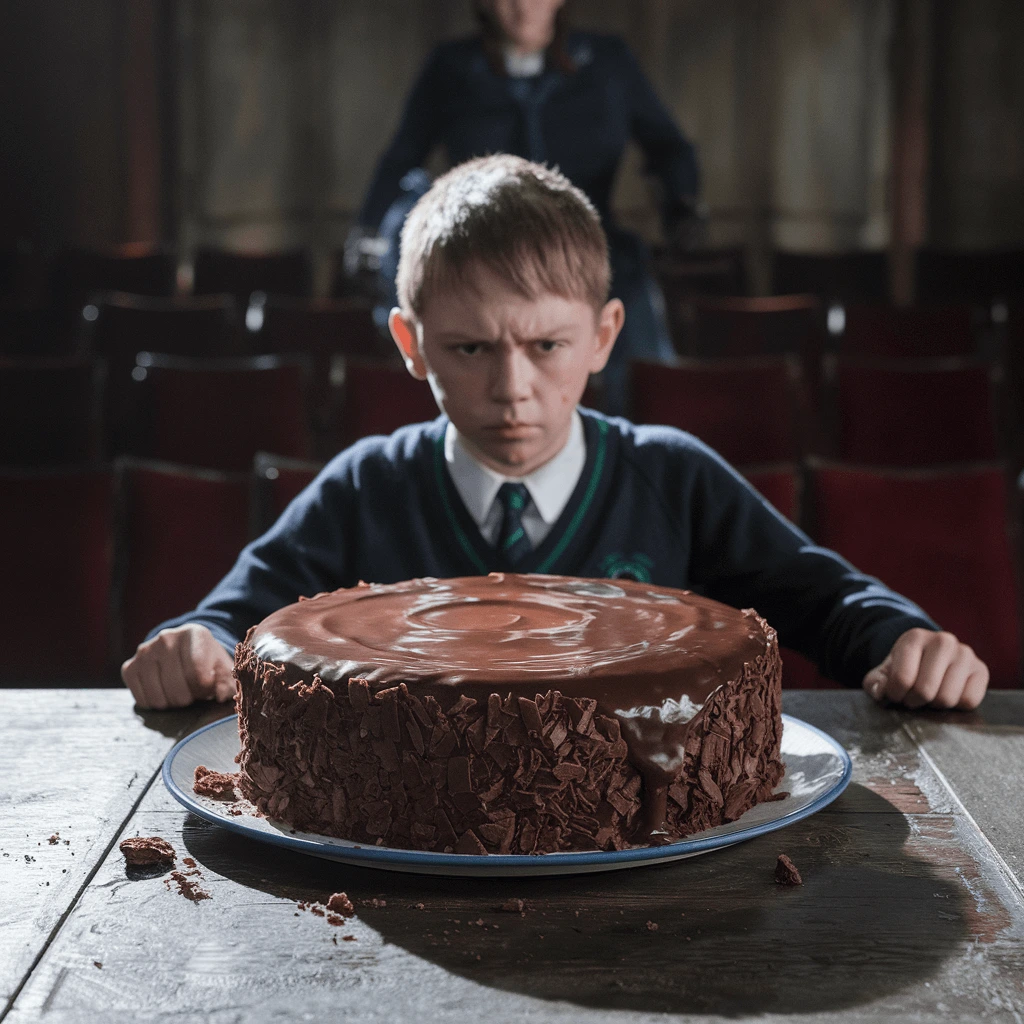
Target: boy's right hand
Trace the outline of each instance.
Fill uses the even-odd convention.
[[[135,654],[121,666],[121,676],[140,708],[163,709],[185,706],[202,699],[231,700],[235,693],[232,659],[207,627],[196,624],[187,624],[179,627],[164,629],[153,638],[139,645]]]

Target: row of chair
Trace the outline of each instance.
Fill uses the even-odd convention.
[[[265,529],[318,471],[317,465],[260,454],[251,472],[226,474],[125,458],[109,466],[29,472],[0,471],[0,504],[5,511],[0,550],[4,571],[0,576],[0,638],[5,654],[0,670],[0,684],[17,685],[33,679],[53,682],[109,678],[153,626],[194,606],[230,566],[248,539]],[[990,666],[995,687],[1021,685],[1019,602],[1009,516],[1009,482],[1001,467],[989,464],[915,471],[867,469],[813,461],[798,465],[747,468],[747,477],[778,509],[806,527],[816,541],[839,551],[865,572],[878,576],[922,605],[941,624],[972,645]],[[786,685],[827,686],[806,661],[786,651]]]
[[[412,378],[400,364],[335,359],[328,368],[311,369],[309,358],[272,356],[228,359],[193,359],[142,352],[131,367],[117,363],[106,366],[81,360],[0,361],[0,465],[47,465],[127,453],[226,470],[245,468],[257,450],[274,450],[296,458],[326,457],[357,438],[436,417],[438,410],[428,385]],[[820,387],[812,390],[799,361],[789,355],[740,359],[682,360],[675,367],[639,362],[631,364],[632,419],[640,423],[672,425],[692,432],[734,463],[792,461],[808,454],[827,455],[847,462],[896,466],[919,466],[1001,458],[1018,463],[1024,451],[1020,410],[1008,397],[998,366],[967,360],[886,361],[827,358]],[[599,404],[599,391],[593,388],[584,403]]]
[[[44,278],[51,294],[63,301],[94,291],[118,290],[156,296],[172,296],[178,289],[178,256],[168,247],[131,245],[105,250],[70,248],[59,252],[47,270],[36,253],[0,252],[0,295],[19,296],[31,287],[31,277]],[[918,299],[926,301],[960,301],[987,306],[995,300],[1021,294],[1024,289],[1024,249],[962,250],[927,247],[917,250],[915,264]],[[809,292],[827,300],[883,301],[889,297],[890,275],[886,250],[819,253],[777,251],[772,255],[773,294]],[[226,291],[245,301],[255,291],[296,296],[312,295],[313,263],[309,250],[302,248],[273,252],[240,252],[204,245],[194,253],[192,290],[199,295]],[[669,293],[736,295],[749,294],[745,251],[741,246],[699,250],[655,250],[655,265]],[[332,295],[350,295],[353,284],[345,272],[343,252],[337,250],[332,256]]]

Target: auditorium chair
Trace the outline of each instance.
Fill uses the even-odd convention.
[[[302,297],[311,295],[312,289],[312,262],[309,252],[305,249],[271,252],[238,252],[207,246],[197,250],[194,261],[193,290],[195,294],[231,293],[235,296],[243,308],[247,306],[254,292]]]
[[[997,464],[905,470],[856,467],[813,461],[808,468],[805,500],[815,541],[840,553],[864,573],[875,576],[922,607],[941,626],[972,647],[989,666],[994,687],[1005,688],[1021,686],[1021,651],[1019,629],[1019,598],[1013,549],[1008,531],[1009,508],[1008,481],[1003,467]]]
[[[248,338],[250,350],[257,353],[280,353],[305,352],[317,357],[328,358],[335,355],[360,359],[398,359],[397,351],[391,340],[382,336],[373,322],[372,309],[367,303],[355,300],[321,299],[313,300],[274,296],[269,296],[262,308],[261,325],[258,330],[250,331]]]
[[[163,621],[192,609],[231,567],[250,537],[250,474],[220,472],[123,457],[116,462],[118,505],[118,548],[115,601],[118,658],[128,658],[150,630]]]
[[[967,357],[974,355],[977,349],[973,311],[969,305],[943,305],[904,307],[882,304],[849,304],[844,307],[844,327],[838,349],[842,355],[888,358]]]
[[[631,363],[632,418],[637,423],[670,425],[693,433],[732,463],[790,462],[801,458],[804,436],[801,364],[793,356],[775,356],[717,359],[685,359],[672,366],[642,362]]]
[[[989,308],[994,301],[1024,296],[1024,248],[1012,248],[981,250],[963,250],[932,248],[923,248],[917,251],[915,272],[917,301],[922,302],[961,302]]]
[[[254,457],[253,468],[253,510],[251,519],[256,533],[262,533],[273,524],[292,500],[313,480],[323,467],[322,463],[288,458],[271,453],[261,452]]]
[[[24,467],[80,463],[96,458],[99,453],[101,375],[91,362],[78,359],[0,359],[0,465]]]
[[[379,434],[389,434],[400,426],[434,419],[440,414],[428,383],[413,378],[404,367],[353,360],[345,362],[345,377],[343,385],[338,430],[339,445],[347,445],[364,436]]]
[[[834,455],[843,462],[909,467],[995,459],[1000,455],[997,390],[999,372],[992,366],[968,360],[905,360],[893,361],[841,359],[827,360],[828,393],[835,394]]]
[[[798,466],[792,463],[779,463],[777,464],[739,465],[735,467],[759,493],[765,498],[783,515],[798,525],[800,521],[800,478]]]
[[[111,469],[99,467],[61,468],[33,471],[0,468],[0,567],[0,649],[0,681],[9,686],[36,683],[69,686],[90,682],[109,683],[116,677],[110,665],[109,615],[113,544],[114,492]]]
[[[54,308],[13,301],[0,301],[0,357],[49,357],[70,355],[72,348],[72,332]]]
[[[832,253],[815,253],[778,250],[773,255],[773,295],[787,295],[804,293],[815,295],[826,303],[866,302],[870,301],[885,302],[889,295],[889,270],[887,253],[882,250],[867,250]]]
[[[134,453],[157,459],[227,471],[249,471],[256,451],[271,450],[297,458],[308,458],[311,451],[310,419],[307,405],[309,366],[305,357],[258,357],[223,359],[189,359],[140,352],[134,376],[139,388],[132,442]]]

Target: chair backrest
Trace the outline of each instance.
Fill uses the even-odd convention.
[[[57,256],[53,267],[52,286],[56,300],[76,302],[84,296],[111,291],[117,291],[150,296],[173,296],[176,286],[176,257],[169,250],[143,245],[127,245],[104,250],[77,248],[66,249]]]
[[[273,524],[289,504],[317,475],[323,467],[323,463],[291,459],[271,453],[260,452],[255,456],[253,464],[253,507],[252,520],[255,532],[262,533]]]
[[[378,434],[389,434],[401,426],[435,419],[439,412],[428,384],[414,379],[404,368],[383,364],[346,360],[342,403],[339,422],[339,433],[343,443],[351,443],[361,437]]]
[[[698,298],[693,301],[693,321],[694,355],[709,357],[740,356],[798,353],[805,357],[818,358],[822,349],[825,329],[822,302],[814,295],[786,295],[754,298]]]
[[[814,253],[777,250],[773,258],[773,293],[778,295],[810,293],[827,302],[872,301],[884,302],[889,296],[889,277],[888,254],[883,250],[868,250],[831,253]]]
[[[962,250],[931,248],[924,248],[917,251],[915,275],[917,299],[921,302],[965,302],[987,307],[995,300],[1024,296],[1024,248],[1014,248],[983,250]]]
[[[256,451],[274,450],[295,458],[308,458],[311,451],[311,432],[307,403],[309,363],[300,356],[197,360],[140,352],[135,376],[140,386],[135,443],[137,453],[169,462],[230,471],[249,471]]]
[[[305,352],[320,356],[339,355],[367,360],[394,358],[398,355],[391,341],[383,337],[374,324],[371,305],[357,300],[322,299],[310,300],[270,296],[262,308],[262,327],[249,335],[250,349],[255,352],[273,353]]]
[[[709,360],[686,359],[673,366],[640,362],[631,364],[632,415],[635,422],[668,424],[692,432],[730,462],[761,463],[792,461],[801,458],[804,436],[802,425],[802,374],[798,359],[784,356]]]
[[[128,658],[150,630],[161,622],[192,609],[227,572],[250,537],[250,477],[248,473],[223,473],[132,459],[120,459],[117,464],[119,510],[117,592],[118,650],[120,658]]]
[[[920,605],[941,626],[972,647],[989,666],[994,687],[1011,687],[1021,685],[1021,652],[1018,613],[1019,605],[1013,550],[1008,531],[1008,485],[1003,467],[995,465],[903,471],[820,463],[809,466],[806,497],[817,542],[838,551],[862,571],[875,576]]]
[[[965,305],[899,307],[882,304],[849,304],[844,309],[844,325],[839,350],[843,355],[891,358],[951,357],[970,357],[977,349],[972,307]]]
[[[34,471],[0,470],[0,566],[0,646],[5,654],[0,661],[0,681],[9,686],[32,680],[64,681],[65,685],[113,677],[110,661],[109,615],[113,548],[114,495],[112,472],[107,467]]]
[[[193,290],[197,294],[231,293],[245,306],[253,292],[297,296],[309,296],[312,290],[312,261],[307,249],[262,253],[230,251],[214,247],[202,247],[195,252]]]
[[[834,380],[836,417],[834,453],[845,462],[910,467],[995,459],[999,454],[997,398],[997,372],[992,366],[965,360],[925,360],[875,361],[838,358],[827,362],[827,378]]]
[[[770,465],[737,466],[738,471],[783,515],[795,523],[800,523],[800,496],[801,490],[800,473],[797,465],[790,462]]]
[[[101,377],[96,367],[90,362],[76,359],[25,359],[21,360],[0,360],[0,465],[29,467],[63,465],[88,461],[98,456],[99,444]]]

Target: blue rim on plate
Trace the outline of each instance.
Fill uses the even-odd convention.
[[[193,760],[217,771],[233,771],[231,761],[238,750],[237,716],[229,716],[205,726],[178,742],[164,759],[161,776],[170,794],[186,808],[206,820],[239,835],[298,852],[355,865],[393,870],[445,874],[483,875],[552,874],[606,870],[681,859],[724,847],[785,827],[816,813],[837,798],[847,787],[853,770],[849,755],[830,735],[803,721],[783,714],[783,760],[788,769],[777,790],[817,781],[820,791],[788,812],[784,801],[761,803],[736,821],[670,844],[607,852],[598,851],[527,855],[479,855],[449,854],[360,845],[332,837],[286,831],[287,825],[251,815],[230,816],[224,802],[200,797],[191,791]],[[820,744],[816,755],[828,759],[829,766],[818,780],[807,780],[802,772],[792,772],[787,759],[787,735]],[[770,818],[743,827],[740,822],[755,812]]]

